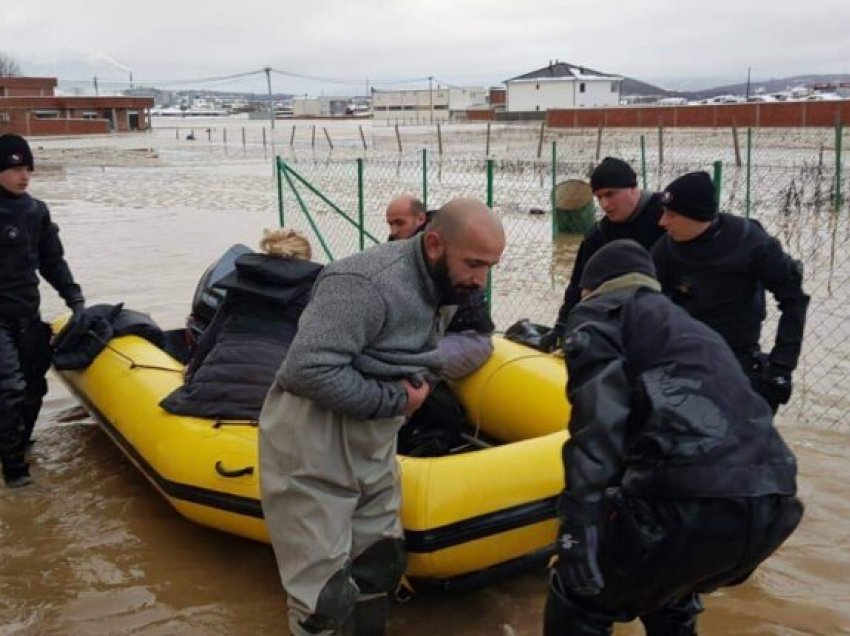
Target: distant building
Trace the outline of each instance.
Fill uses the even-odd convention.
[[[439,87],[434,89],[382,90],[372,89],[372,107],[374,120],[379,120],[409,123],[445,122],[455,117],[464,118],[467,110],[479,107],[486,107],[489,97],[489,89],[481,87]]]
[[[506,110],[512,112],[546,111],[551,108],[566,108],[612,106],[619,105],[623,77],[599,72],[588,68],[554,60],[547,66],[505,81],[507,89]]]
[[[346,110],[350,100],[350,97],[329,96],[309,97],[292,97],[292,117],[329,117],[342,116],[346,115]]]
[[[0,76],[0,134],[13,133],[27,136],[96,134],[150,129],[150,113],[154,100],[149,97],[137,97],[55,96],[57,78],[21,77]]]

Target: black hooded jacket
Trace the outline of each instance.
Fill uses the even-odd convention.
[[[659,225],[659,220],[663,211],[660,194],[643,191],[634,215],[625,222],[615,223],[604,217],[593,225],[588,231],[580,244],[575,260],[569,284],[565,290],[563,303],[559,311],[557,323],[566,324],[569,313],[580,301],[581,293],[580,281],[587,261],[601,248],[612,241],[620,239],[633,239],[649,251],[654,244],[665,232]]]
[[[652,251],[658,278],[663,292],[692,315],[717,331],[741,359],[758,351],[762,325],[766,315],[765,290],[770,291],[777,301],[781,312],[775,343],[770,354],[771,364],[790,370],[796,368],[801,349],[809,297],[802,290],[802,270],[800,264],[784,252],[778,240],[768,235],[757,221],[722,213],[715,223],[698,238],[685,242],[675,242],[668,235],[657,242]]]
[[[571,312],[565,346],[569,372],[568,394],[572,409],[569,425],[570,437],[563,448],[568,497],[594,507],[607,487],[620,486],[624,494],[641,497],[752,497],[769,494],[794,494],[796,487],[796,460],[774,427],[770,407],[751,387],[730,348],[716,332],[693,318],[660,293],[644,286],[633,285],[588,297]]]
[[[80,287],[75,282],[65,259],[58,226],[52,222],[46,203],[27,194],[15,196],[0,187],[0,318],[33,318],[39,314],[40,301],[38,272],[54,287],[69,307],[84,301]]]
[[[186,383],[163,400],[160,406],[172,413],[205,417],[257,420],[267,391],[295,335],[298,320],[309,299],[312,286],[322,266],[308,261],[283,259],[254,253],[241,256],[235,262],[235,271],[221,280],[217,285],[227,290],[226,299],[202,337],[197,350],[187,369]]]

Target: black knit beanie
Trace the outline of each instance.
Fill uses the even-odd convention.
[[[628,188],[637,186],[637,178],[635,173],[628,163],[620,159],[612,157],[606,157],[602,161],[594,170],[590,177],[591,188],[594,192],[606,188]]]
[[[0,137],[0,171],[19,166],[28,166],[31,170],[34,169],[34,161],[32,153],[28,143],[24,138],[14,134],[5,134]]]
[[[661,200],[663,206],[679,214],[698,221],[712,221],[717,215],[717,207],[713,183],[708,173],[704,171],[698,171],[683,175],[671,182],[663,192]]]
[[[618,239],[608,243],[601,248],[587,261],[580,280],[580,288],[586,290],[595,290],[608,280],[630,273],[639,273],[655,278],[656,273],[653,261],[649,252],[633,239]]]

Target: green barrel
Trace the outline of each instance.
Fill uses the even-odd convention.
[[[595,209],[593,193],[589,184],[583,180],[575,179],[568,179],[556,185],[555,190],[555,210],[557,230],[561,233],[577,233],[584,234],[593,224],[595,220]]]

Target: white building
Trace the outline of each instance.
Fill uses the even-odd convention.
[[[292,97],[292,117],[327,117],[342,116],[346,114],[346,109],[350,100],[348,97],[328,96],[310,97],[305,96],[301,97]]]
[[[464,113],[467,109],[486,104],[489,93],[488,88],[474,87],[439,87],[431,89],[397,90],[391,91],[372,89],[372,110],[374,119],[399,123],[418,123],[445,122],[460,113]]]
[[[569,108],[619,105],[622,77],[608,74],[563,62],[554,61],[545,67],[505,81],[507,89],[506,110],[516,112],[543,111],[552,108]]]

